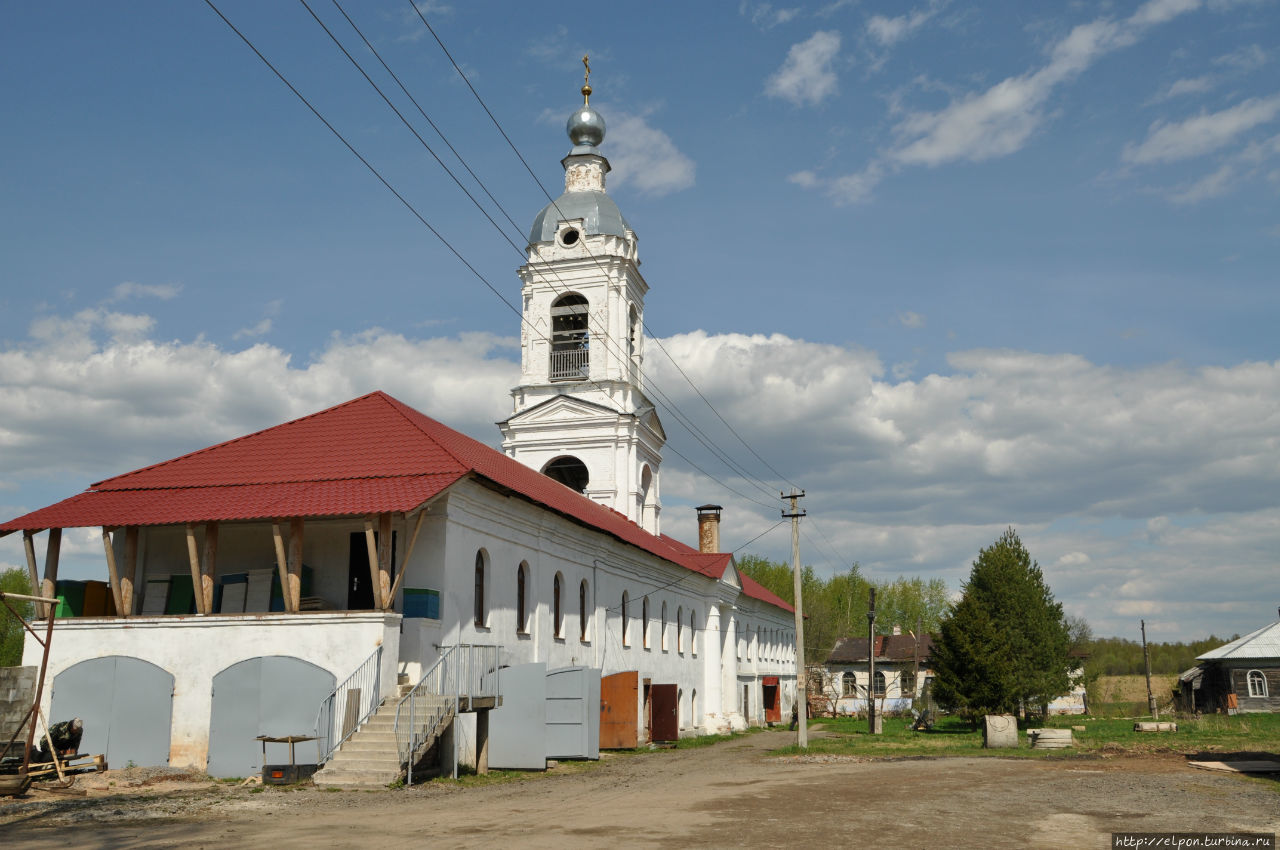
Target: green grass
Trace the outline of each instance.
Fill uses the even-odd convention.
[[[1232,716],[1209,715],[1199,719],[1179,718],[1177,733],[1135,733],[1132,719],[1068,716],[1050,718],[1047,722],[1032,721],[1031,727],[1067,728],[1084,725],[1085,731],[1074,731],[1075,747],[1063,750],[1031,750],[1025,729],[1019,731],[1020,748],[989,750],[982,747],[982,733],[958,718],[942,717],[931,731],[913,732],[905,720],[886,717],[882,736],[868,735],[866,720],[843,718],[810,720],[811,726],[819,726],[827,735],[810,739],[808,752],[869,757],[954,756],[1036,757],[1089,754],[1108,754],[1264,752],[1280,753],[1280,714],[1251,714]],[[794,745],[775,751],[779,754],[799,754],[804,752]]]

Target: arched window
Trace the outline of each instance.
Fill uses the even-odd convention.
[[[543,474],[579,493],[584,493],[589,483],[589,473],[585,464],[578,458],[571,456],[561,456],[548,463],[542,470]]]
[[[553,581],[553,616],[554,636],[557,638],[563,638],[562,587],[563,583],[562,575],[557,571]]]
[[[650,649],[649,618],[649,599],[647,595],[642,598],[642,646],[646,649]]]
[[[584,642],[587,640],[588,628],[588,583],[585,579],[580,583],[579,596],[579,612],[580,640]]]
[[[586,297],[576,293],[569,293],[555,300],[551,308],[552,333],[551,342],[550,378],[554,381],[585,380],[589,377],[589,344],[588,321],[589,306]]]
[[[667,624],[668,620],[667,605],[666,601],[664,600],[661,607],[661,628],[659,641],[660,645],[660,649],[664,652],[668,651],[668,647]]]
[[[697,644],[696,615],[696,611],[691,610],[689,616],[689,637],[691,654],[695,657],[697,656]]]
[[[629,635],[628,609],[629,603],[629,594],[625,590],[622,595],[621,604],[621,626],[622,644],[625,648],[630,646]]]
[[[634,304],[629,309],[629,325],[628,348],[628,356],[635,357],[639,352],[640,331],[642,326],[638,312]]]
[[[884,671],[878,670],[875,672],[874,685],[874,697],[885,697],[886,689],[886,677]]]
[[[697,693],[696,689],[691,690],[690,710],[690,725],[695,727],[698,723],[697,698]]]
[[[677,638],[677,653],[684,654],[684,636],[683,613],[682,605],[677,610],[676,618]]]
[[[856,678],[854,673],[847,672],[842,674],[841,691],[842,696],[856,696],[857,692]]]
[[[1248,673],[1248,692],[1250,697],[1256,697],[1265,698],[1269,695],[1265,675],[1259,670],[1250,670]]]
[[[528,583],[527,572],[527,565],[523,562],[518,566],[517,574],[516,632],[520,634],[527,634],[528,628],[527,587]]]
[[[485,595],[486,575],[486,557],[483,549],[477,552],[475,560],[474,613],[474,626],[479,627],[485,627],[487,619],[487,611]]]

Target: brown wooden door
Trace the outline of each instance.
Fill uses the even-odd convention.
[[[635,749],[638,745],[638,719],[639,695],[637,671],[626,671],[601,678],[600,731],[600,749]]]
[[[656,684],[651,686],[651,712],[650,741],[677,741],[679,736],[678,715],[678,690],[676,684]]]

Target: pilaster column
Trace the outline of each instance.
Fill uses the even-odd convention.
[[[703,666],[703,718],[695,718],[695,722],[707,727],[709,732],[713,732],[728,721],[722,713],[721,697],[722,689],[720,613],[718,606],[713,604],[707,610],[702,638]]]

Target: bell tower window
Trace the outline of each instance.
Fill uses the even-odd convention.
[[[589,374],[588,300],[578,293],[569,293],[557,299],[551,306],[552,331],[550,359],[550,377],[551,381],[586,380]]]
[[[580,493],[584,493],[589,482],[589,476],[587,468],[583,462],[576,457],[568,456],[563,456],[552,461],[543,468],[542,473],[551,478]]]

